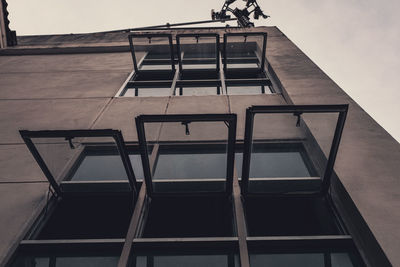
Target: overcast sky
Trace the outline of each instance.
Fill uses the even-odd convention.
[[[285,34],[394,137],[400,142],[400,88],[398,78],[400,74],[400,15],[400,1],[395,0],[278,0],[259,0],[258,2],[265,13],[272,17],[264,21],[256,21],[256,25],[278,26]],[[20,35],[92,32],[180,22],[209,19],[211,9],[220,10],[224,0],[147,0],[143,1],[133,0],[27,0],[8,0],[11,26]],[[236,4],[241,5],[245,2],[238,0]]]

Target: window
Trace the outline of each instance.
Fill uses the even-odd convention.
[[[228,193],[232,191],[233,164],[236,129],[236,114],[198,114],[196,115],[141,115],[136,118],[136,124],[144,169],[146,187],[150,196],[161,192],[166,193],[188,193],[189,188],[199,192],[215,191]],[[212,144],[216,142],[222,144],[219,149],[226,152],[218,157],[223,158],[223,163],[217,166],[206,157],[215,150]],[[180,145],[181,142],[196,144],[196,151],[191,151]],[[195,170],[215,168],[208,177]],[[208,178],[208,183],[197,183],[199,179]],[[149,147],[151,147],[151,159],[149,155]],[[179,145],[174,147],[171,143],[175,143]],[[195,163],[196,167],[189,165]],[[211,131],[214,135],[208,135]]]
[[[196,96],[229,94],[234,95],[248,95],[277,93],[279,90],[273,86],[265,67],[266,34],[262,33],[228,34],[224,35],[223,49],[221,49],[220,38],[218,34],[201,33],[197,34],[177,34],[175,44],[173,43],[171,34],[133,34],[129,36],[130,47],[134,66],[134,71],[129,79],[117,94],[119,96],[132,97],[171,96]]]
[[[140,173],[141,169],[138,165],[139,158],[133,155],[129,156],[121,132],[116,130],[57,130],[53,131],[21,131],[21,135],[43,172],[46,176],[55,192],[59,195],[66,191],[85,190],[103,191],[107,188],[109,190],[125,188],[126,191],[131,191],[136,192],[136,179],[131,161],[133,161],[137,171]],[[81,187],[84,180],[86,187]],[[104,183],[108,184],[104,187]],[[93,168],[94,163],[96,167]]]
[[[224,34],[224,45],[223,62],[225,75],[227,79],[250,78],[261,78],[265,77],[265,58],[267,35],[266,33],[250,32],[252,33],[228,33]]]
[[[60,131],[21,131],[22,137],[50,183],[47,205],[36,221],[27,235],[21,242],[17,251],[10,263],[11,267],[28,266],[108,266],[117,266],[133,212],[138,187],[133,170],[121,132],[116,130],[74,130]]]

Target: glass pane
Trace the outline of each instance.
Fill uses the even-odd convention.
[[[229,95],[255,95],[264,93],[267,94],[271,94],[271,90],[270,90],[269,86],[227,86],[227,90]]]
[[[145,238],[162,238],[207,237],[229,237],[233,235],[233,227],[232,204],[231,200],[225,196],[220,197],[206,196],[194,197],[196,196],[175,196],[169,197],[154,197],[149,206],[149,210],[142,237]]]
[[[27,256],[22,257],[17,259],[10,267],[113,267],[118,265],[119,257],[115,256],[114,257],[110,256],[98,257],[83,257],[85,256],[77,257],[61,257],[55,256],[43,257]]]
[[[178,88],[175,90],[179,91],[179,94],[185,96],[192,96],[211,95],[217,95],[219,91],[220,93],[220,88],[218,87],[181,87],[183,88]]]
[[[252,36],[251,35],[247,36],[227,36],[226,53],[226,59],[227,65],[227,69],[234,69],[259,68],[262,66],[260,61],[262,53],[264,36],[260,35]]]
[[[32,239],[41,240],[68,239],[84,239],[119,238],[125,238],[133,210],[132,198],[128,194],[108,195],[107,194],[91,195],[86,194],[81,196],[67,197],[58,202],[56,207],[45,215],[45,220],[41,228],[37,229],[37,233],[33,233]]]
[[[349,254],[347,253],[333,253],[329,256],[331,256],[331,266],[334,267],[352,267],[357,265],[355,264],[353,264]]]
[[[230,264],[231,261],[230,256],[222,255],[181,255],[175,256],[140,256],[136,257],[136,267],[189,267],[206,267],[204,266],[211,267],[233,267],[238,265]]]
[[[137,66],[139,70],[172,70],[173,62],[171,58],[171,49],[168,36],[155,36],[151,37],[145,36],[137,36],[132,38],[136,61],[138,66]],[[144,59],[141,63],[141,65],[139,65],[140,60],[144,57]]]
[[[180,44],[180,48],[182,55],[182,70],[191,69],[210,69],[217,70],[217,59],[216,61],[217,54],[216,41],[216,37],[199,36],[199,37],[179,37]]]
[[[201,147],[197,146],[184,146],[167,147],[161,147],[160,150],[156,168],[153,179],[179,179],[192,178],[196,179],[203,178],[221,178],[226,176],[226,155],[225,146],[218,147],[205,150]]]
[[[155,158],[150,157],[149,161],[154,163],[152,176],[154,191],[180,192],[185,191],[224,191],[227,172],[227,150],[228,128],[224,122],[204,122],[189,121],[185,122],[145,123],[145,129],[147,141],[151,148],[147,150],[149,154],[154,144],[158,144],[158,152]]]
[[[123,96],[130,96],[128,97],[137,96],[143,97],[160,96],[168,96],[170,95],[171,87],[157,88],[139,87],[141,88],[128,88],[126,91]]]
[[[309,160],[301,144],[283,144],[257,144],[253,146],[253,148],[250,165],[250,178],[275,177],[310,177],[315,175],[315,171],[310,164],[305,164]],[[242,175],[242,171],[243,153],[236,153],[236,166],[239,177]]]
[[[115,151],[117,153],[108,154],[97,152],[97,154],[89,154],[85,156],[83,160],[78,167],[71,178],[72,181],[89,181],[112,180],[119,180],[126,175],[125,169],[122,162],[119,154]],[[130,154],[129,157],[137,180],[142,180],[144,176],[143,171],[140,154]]]
[[[306,113],[302,114],[284,113],[266,113],[262,114],[255,114],[254,120],[252,149],[250,161],[250,170],[248,192],[264,192],[271,187],[271,178],[296,178],[297,187],[291,187],[290,190],[299,191],[312,191],[319,190],[327,164],[327,162],[336,126],[338,115],[329,113]],[[267,142],[271,144],[268,148]]]
[[[257,196],[253,197],[248,196],[244,203],[245,213],[249,236],[303,236],[326,235],[336,235],[340,233],[336,219],[329,205],[325,199],[321,197],[267,197],[269,196],[261,197]],[[282,192],[285,192],[283,188]]]
[[[64,138],[33,138],[32,141],[37,149],[54,178],[58,181],[67,180],[88,181],[103,180],[127,180],[128,177],[116,144],[114,138],[110,137],[85,137],[83,138],[73,138],[69,141]]]
[[[349,253],[334,253],[327,252],[323,253],[296,253],[264,254],[250,254],[250,266],[253,267],[263,266],[280,267],[290,267],[294,266],[299,267],[325,267],[329,266],[336,267],[351,267],[364,266],[360,264],[360,259],[353,259],[358,262],[352,262],[351,258]]]
[[[324,262],[324,254],[268,254],[264,255],[260,254],[259,255],[255,254],[251,255],[250,253],[250,267],[262,267],[266,266],[277,267],[294,267],[292,266],[301,267],[325,267]]]

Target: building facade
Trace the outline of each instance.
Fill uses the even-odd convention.
[[[399,248],[400,224],[397,166],[400,158],[400,145],[330,79],[276,27],[257,27],[252,29],[225,28],[154,30],[130,33],[124,32],[72,35],[32,36],[19,37],[18,46],[0,50],[1,169],[0,182],[0,263],[5,266],[317,266],[400,266]]]

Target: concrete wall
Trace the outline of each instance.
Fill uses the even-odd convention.
[[[114,40],[105,36],[96,43],[87,41],[80,46],[78,39],[59,45],[68,48],[68,54],[9,56],[0,56],[0,240],[0,266],[16,247],[35,217],[45,205],[48,183],[19,136],[18,129],[40,130],[49,129],[77,129],[108,128],[121,129],[126,141],[137,141],[133,118],[140,114],[217,113],[233,112],[238,114],[237,138],[243,139],[245,110],[250,105],[276,105],[288,103],[301,104],[350,104],[350,109],[335,168],[340,179],[335,184],[335,199],[355,236],[358,243],[364,250],[371,266],[384,266],[385,256],[379,252],[379,244],[393,265],[400,266],[400,232],[397,227],[400,223],[400,179],[396,168],[400,159],[400,145],[348,96],[288,39],[276,28],[256,28],[252,31],[268,31],[267,57],[273,70],[279,78],[286,100],[280,95],[246,96],[160,97],[136,98],[113,98],[133,69],[130,53],[123,52],[111,53],[73,54],[74,49],[99,45],[111,47],[113,40],[117,46],[116,50],[127,50],[126,34]],[[20,48],[23,53],[39,50],[43,53],[54,53],[56,44],[46,44],[45,37],[40,43],[32,36]],[[327,130],[314,124],[315,134],[323,136]],[[18,48],[14,48],[0,54],[18,54]],[[368,230],[376,237],[377,243]]]

